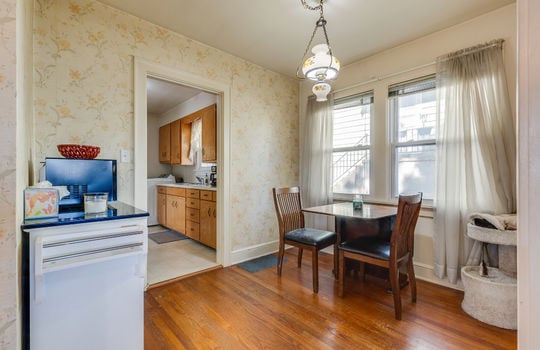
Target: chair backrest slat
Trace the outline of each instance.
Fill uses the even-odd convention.
[[[304,227],[304,216],[301,210],[302,208],[301,196],[299,187],[292,187],[288,188],[273,188],[273,195],[280,231],[280,235],[282,236],[287,232]]]
[[[390,260],[396,261],[408,254],[410,259],[412,259],[414,251],[414,233],[420,210],[422,201],[422,192],[414,195],[400,195],[398,203],[398,211],[391,238],[391,243]]]

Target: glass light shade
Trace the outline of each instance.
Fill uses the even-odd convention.
[[[327,101],[327,96],[330,91],[331,91],[331,87],[328,83],[322,82],[318,82],[313,86],[312,90],[313,92],[316,96],[316,101],[319,102]]]
[[[312,47],[312,52],[315,55],[306,59],[303,64],[302,71],[304,75],[307,79],[319,81],[334,79],[338,74],[340,67],[339,60],[334,56],[330,56],[328,45],[324,44],[319,44]]]

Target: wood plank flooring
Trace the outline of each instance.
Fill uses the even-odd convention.
[[[461,311],[462,292],[418,280],[418,299],[416,304],[410,303],[410,287],[402,290],[403,321],[394,320],[392,295],[385,293],[385,284],[379,279],[367,277],[366,282],[347,276],[344,299],[337,296],[337,285],[331,273],[332,259],[330,255],[320,254],[319,294],[312,294],[310,253],[305,251],[302,269],[296,268],[296,249],[286,251],[287,261],[284,265],[281,279],[277,276],[275,267],[252,273],[235,266],[208,272],[166,285],[151,289],[145,295],[145,350],[164,349],[517,349],[517,332],[502,329],[479,322]]]

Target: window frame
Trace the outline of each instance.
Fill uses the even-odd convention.
[[[373,134],[374,126],[374,103],[375,95],[374,90],[369,90],[335,99],[332,108],[333,114],[335,118],[335,108],[341,100],[342,101],[366,98],[371,98],[371,102],[369,104],[370,108],[369,119],[369,126],[370,130],[369,137],[369,144],[365,145],[342,147],[336,148],[332,147],[332,160],[335,153],[340,152],[363,151],[368,151],[369,161],[369,187],[368,189],[369,193],[363,193],[363,197],[370,197],[373,192],[373,180],[372,182],[373,174],[373,140],[374,132]],[[352,200],[352,199],[356,193],[352,193],[334,192],[334,166],[332,161],[332,186],[333,198],[339,200]],[[334,119],[333,121],[333,128],[334,126]]]
[[[417,140],[403,142],[399,142],[398,101],[400,96],[406,96],[425,91],[436,90],[436,78],[435,74],[428,75],[405,81],[388,86],[387,102],[388,108],[387,115],[388,119],[389,141],[390,155],[389,159],[390,163],[390,195],[392,199],[397,199],[399,195],[399,180],[397,152],[399,148],[413,147],[418,146],[437,146],[437,137],[436,133],[433,139]],[[427,89],[420,89],[416,91],[401,94],[399,93],[394,96],[390,96],[390,91],[424,82],[431,82],[434,87]],[[423,198],[423,205],[433,206],[434,198]],[[435,167],[437,161],[435,158]],[[436,182],[436,174],[434,180]],[[433,197],[436,197],[434,192]]]

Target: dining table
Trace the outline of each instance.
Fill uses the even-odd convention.
[[[372,204],[363,203],[362,209],[353,209],[353,202],[340,202],[331,204],[319,206],[303,208],[302,211],[308,213],[331,216],[335,217],[335,229],[338,236],[338,244],[344,241],[354,239],[361,236],[368,237],[376,237],[390,241],[392,230],[397,214],[397,207],[388,205]]]
[[[361,209],[354,209],[352,202],[341,202],[332,204],[305,208],[302,209],[303,212],[331,216],[335,216],[335,229],[340,243],[346,240],[353,239],[360,236],[377,236],[390,240],[391,231],[397,214],[397,207],[377,204],[363,204]]]

